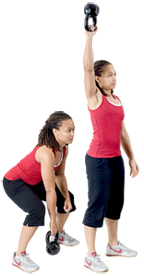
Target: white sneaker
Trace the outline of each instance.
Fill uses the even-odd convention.
[[[16,258],[15,255],[16,253],[13,254],[12,265],[16,266],[17,267],[23,271],[29,273],[31,273],[37,271],[39,268],[39,266],[34,263],[34,262],[30,260],[29,255],[24,251],[25,252],[21,252],[21,254],[19,254]]]
[[[107,245],[106,250],[106,255],[109,256],[115,256],[130,257],[135,257],[138,253],[135,251],[129,248],[128,248],[123,244],[119,242],[118,245],[112,247],[109,245]]]
[[[95,272],[102,273],[106,272],[108,271],[108,267],[100,260],[99,255],[95,254],[97,253],[95,252],[93,253],[88,257],[85,258],[84,266]]]
[[[74,246],[80,243],[79,242],[79,241],[71,237],[67,234],[66,234],[64,230],[63,230],[61,234],[59,234],[58,244],[59,242],[59,244],[63,244],[67,246]]]

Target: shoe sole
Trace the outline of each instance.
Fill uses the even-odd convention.
[[[95,271],[93,270],[89,267],[85,265],[83,266],[91,270],[92,271],[100,274],[104,273],[108,271],[108,269],[107,269],[103,271]]]
[[[112,255],[104,254],[108,257],[121,257],[132,258],[137,256],[137,254],[133,256],[129,256],[119,255]]]
[[[66,246],[73,247],[79,244],[80,243],[78,243],[74,245],[70,245],[59,242],[58,243]]]
[[[38,270],[39,270],[39,268],[33,271],[26,271],[22,269],[16,265],[12,263],[12,265],[18,268],[22,271],[27,273],[30,274]]]

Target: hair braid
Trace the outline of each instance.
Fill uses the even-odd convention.
[[[50,148],[55,148],[56,151],[60,151],[60,148],[58,143],[54,135],[53,130],[54,128],[58,130],[59,130],[60,126],[62,125],[62,121],[70,119],[73,119],[70,116],[62,111],[57,111],[50,115],[48,119],[46,120],[45,124],[41,130],[38,137],[38,146],[45,145]]]
[[[95,76],[101,76],[101,72],[102,73],[105,66],[110,65],[111,65],[111,63],[105,60],[99,60],[95,62],[94,65],[94,70]],[[103,95],[107,96],[107,95],[100,86],[96,80],[95,79],[96,85]],[[112,95],[113,94],[113,90],[111,90]]]

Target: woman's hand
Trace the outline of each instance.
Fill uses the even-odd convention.
[[[50,222],[50,226],[51,236],[55,236],[55,235],[57,231],[57,225],[55,220]]]
[[[93,31],[87,31],[85,30],[86,35],[89,37],[93,37],[96,33],[98,29],[98,28],[97,26],[95,31],[94,32],[95,27],[93,25],[89,25],[89,28]]]
[[[64,202],[64,211],[67,213],[69,213],[72,208],[72,206],[70,200],[71,199],[66,199]]]
[[[136,177],[139,172],[139,168],[135,160],[134,159],[130,159],[129,161],[129,165],[131,170],[130,172],[130,176],[132,176],[132,178]]]

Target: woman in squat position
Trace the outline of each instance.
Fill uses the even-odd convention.
[[[88,108],[90,115],[94,133],[92,141],[86,155],[86,169],[88,181],[89,197],[88,207],[85,213],[83,221],[85,230],[86,241],[88,248],[88,254],[85,260],[84,265],[94,271],[99,272],[104,272],[108,270],[107,266],[101,261],[97,255],[95,248],[95,242],[96,230],[98,227],[102,227],[104,217],[108,230],[108,244],[106,248],[106,255],[109,256],[135,257],[138,253],[128,248],[118,241],[117,233],[118,223],[122,209],[124,200],[124,165],[120,149],[120,143],[129,159],[129,165],[131,170],[130,174],[134,177],[138,174],[138,166],[135,161],[133,152],[130,143],[129,137],[124,124],[124,111],[121,102],[118,97],[113,94],[113,90],[116,85],[116,71],[111,63],[103,60],[99,60],[94,63],[92,45],[92,39],[98,29],[94,30],[92,25],[91,28],[92,32],[86,32],[86,43],[83,62],[84,62],[85,87],[85,91],[88,102]]]
[[[63,227],[69,215],[69,212],[75,211],[74,197],[72,193],[68,191],[66,179],[64,173],[66,160],[68,153],[68,144],[72,143],[74,135],[74,124],[72,118],[67,114],[61,111],[51,114],[43,127],[39,135],[38,144],[34,149],[15,166],[6,173],[3,180],[4,188],[7,194],[23,211],[28,213],[24,222],[19,241],[17,252],[14,253],[13,257],[12,264],[26,272],[32,272],[39,269],[38,265],[31,261],[26,253],[26,249],[28,244],[38,227],[44,225],[45,207],[42,201],[46,201],[50,217],[50,225],[51,235],[55,235],[58,229],[60,234],[59,237],[59,243],[66,245],[73,246],[79,243],[76,239],[70,237],[63,231]],[[56,210],[56,205],[57,207],[57,213]]]

